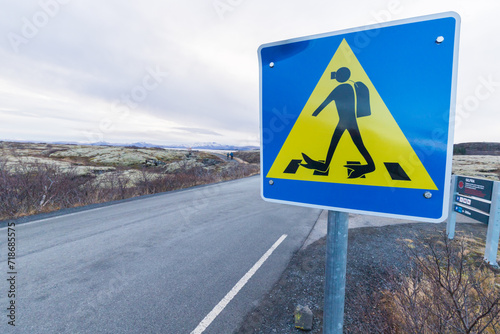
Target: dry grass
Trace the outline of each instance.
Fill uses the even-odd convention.
[[[474,177],[485,178],[498,181],[500,178],[500,156],[487,156],[457,155],[453,157],[453,164],[452,169],[454,174]]]
[[[484,240],[470,236],[462,235],[451,241],[442,233],[401,240],[404,250],[402,256],[408,259],[408,266],[394,271],[389,271],[376,280],[381,282],[369,289],[370,293],[364,293],[362,289],[358,289],[358,293],[351,302],[358,305],[350,308],[356,311],[351,316],[360,317],[355,328],[350,327],[349,333],[427,334],[464,333],[500,333],[500,270],[485,264],[482,257],[484,250]]]
[[[500,333],[500,272],[486,265],[477,249],[477,244],[482,242],[468,237],[462,237],[450,242],[444,234],[417,242],[416,247],[412,242],[406,250],[414,264],[409,272],[400,274],[398,278],[393,280],[394,290],[383,292],[385,313],[392,332],[397,333],[420,334],[449,333]]]

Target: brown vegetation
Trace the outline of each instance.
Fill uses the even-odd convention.
[[[484,264],[481,254],[482,249],[476,249],[473,240],[463,237],[450,241],[443,233],[415,242],[407,239],[406,254],[410,260],[408,269],[382,279],[385,287],[369,295],[359,293],[357,300],[364,308],[358,310],[364,320],[359,323],[357,330],[367,333],[422,334],[447,333],[500,333],[500,271]]]
[[[470,143],[462,143],[454,145],[454,154],[459,155],[489,155],[500,156],[500,143],[490,142],[472,142]]]
[[[63,145],[1,143],[2,153],[0,157],[0,220],[19,218],[18,217],[68,208],[106,202],[185,188],[239,178],[256,174],[260,171],[258,164],[230,164],[208,153],[202,152],[171,151],[159,149],[149,149]],[[146,160],[156,161],[158,164],[146,164]]]

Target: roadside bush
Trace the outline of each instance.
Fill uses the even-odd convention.
[[[222,170],[219,174],[221,180],[228,180],[245,177],[248,176],[258,174],[261,168],[257,165],[251,164],[241,164],[239,165],[234,165]]]
[[[492,268],[485,265],[481,257],[474,254],[464,237],[451,242],[444,233],[441,238],[420,243],[419,245],[409,245],[407,251],[414,264],[409,272],[394,281],[396,287],[393,292],[385,294],[386,300],[386,307],[390,316],[390,322],[395,329],[395,333],[421,334],[448,333],[500,333],[500,274]]]
[[[76,205],[82,202],[83,198],[80,187],[88,182],[88,177],[77,175],[74,170],[63,170],[55,165],[50,165],[38,163],[17,163],[13,169],[9,170],[6,160],[0,160],[0,219],[13,218],[24,215],[55,210],[65,207]]]
[[[140,180],[132,180],[125,174],[125,170],[118,169],[114,172],[109,172],[97,179],[95,175],[79,175],[75,169],[62,168],[55,164],[46,164],[38,162],[29,163],[20,161],[16,162],[13,167],[9,165],[7,160],[0,158],[0,220],[17,218],[23,216],[79,206],[100,203],[180,189],[253,175],[259,172],[258,166],[243,164],[234,165],[219,169],[217,168],[209,169],[201,167],[183,168],[176,173],[170,174],[156,173],[142,168]]]
[[[356,297],[356,310],[361,318],[356,327],[356,332],[364,333],[425,334],[483,333],[500,333],[500,271],[484,264],[481,255],[472,251],[473,247],[464,236],[450,242],[444,233],[441,236],[423,241],[411,242],[404,248],[409,261],[409,269],[397,274],[393,273],[382,279],[384,287],[370,293],[360,288],[359,293]]]

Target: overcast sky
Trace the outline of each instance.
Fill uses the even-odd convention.
[[[357,1],[323,0],[278,0],[274,1],[254,0],[154,0],[132,1],[58,0],[22,1],[0,0],[0,136],[0,140],[64,141],[91,142],[102,141],[128,143],[139,141],[161,144],[204,142],[244,145],[259,145],[259,83],[257,49],[261,44],[292,38],[447,11],[457,11],[462,18],[459,64],[457,107],[461,112],[456,122],[455,143],[470,141],[500,141],[500,19],[500,0],[361,0]]]

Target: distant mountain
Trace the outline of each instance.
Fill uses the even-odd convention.
[[[257,146],[243,146],[229,145],[219,144],[215,142],[203,143],[184,144],[162,145],[158,145],[144,142],[126,143],[128,144],[119,143],[97,142],[88,145],[97,146],[124,146],[144,148],[162,148],[185,149],[195,149],[204,150],[208,149],[213,150],[232,150],[237,151],[257,150],[260,148]]]
[[[123,146],[120,144],[116,144],[105,142],[94,142],[96,143],[91,143],[85,144],[83,145],[98,146]]]
[[[189,144],[175,145],[163,146],[161,147],[168,148],[180,148],[189,149],[187,148],[195,149],[208,150],[206,149],[213,150],[232,150],[236,151],[236,150],[240,151],[257,150],[261,148],[257,146],[243,146],[229,145],[219,144],[215,142],[208,142],[206,143],[197,143]]]
[[[80,145],[80,143],[76,142],[57,141],[58,142],[52,142],[46,144],[62,145]],[[42,143],[41,141],[40,143]]]
[[[144,142],[137,142],[135,143],[123,145],[122,143],[120,146],[131,146],[145,148],[163,148],[163,146],[159,145],[152,144]]]
[[[7,142],[31,143],[42,144],[67,145],[79,145],[102,146],[114,146],[127,147],[150,148],[163,148],[184,149],[215,150],[247,151],[250,150],[258,150],[261,148],[258,146],[243,146],[231,145],[219,144],[215,142],[196,143],[186,144],[158,145],[145,142],[125,143],[111,143],[103,141],[99,142],[89,143],[84,143],[69,141],[43,142],[37,141],[4,140]]]

